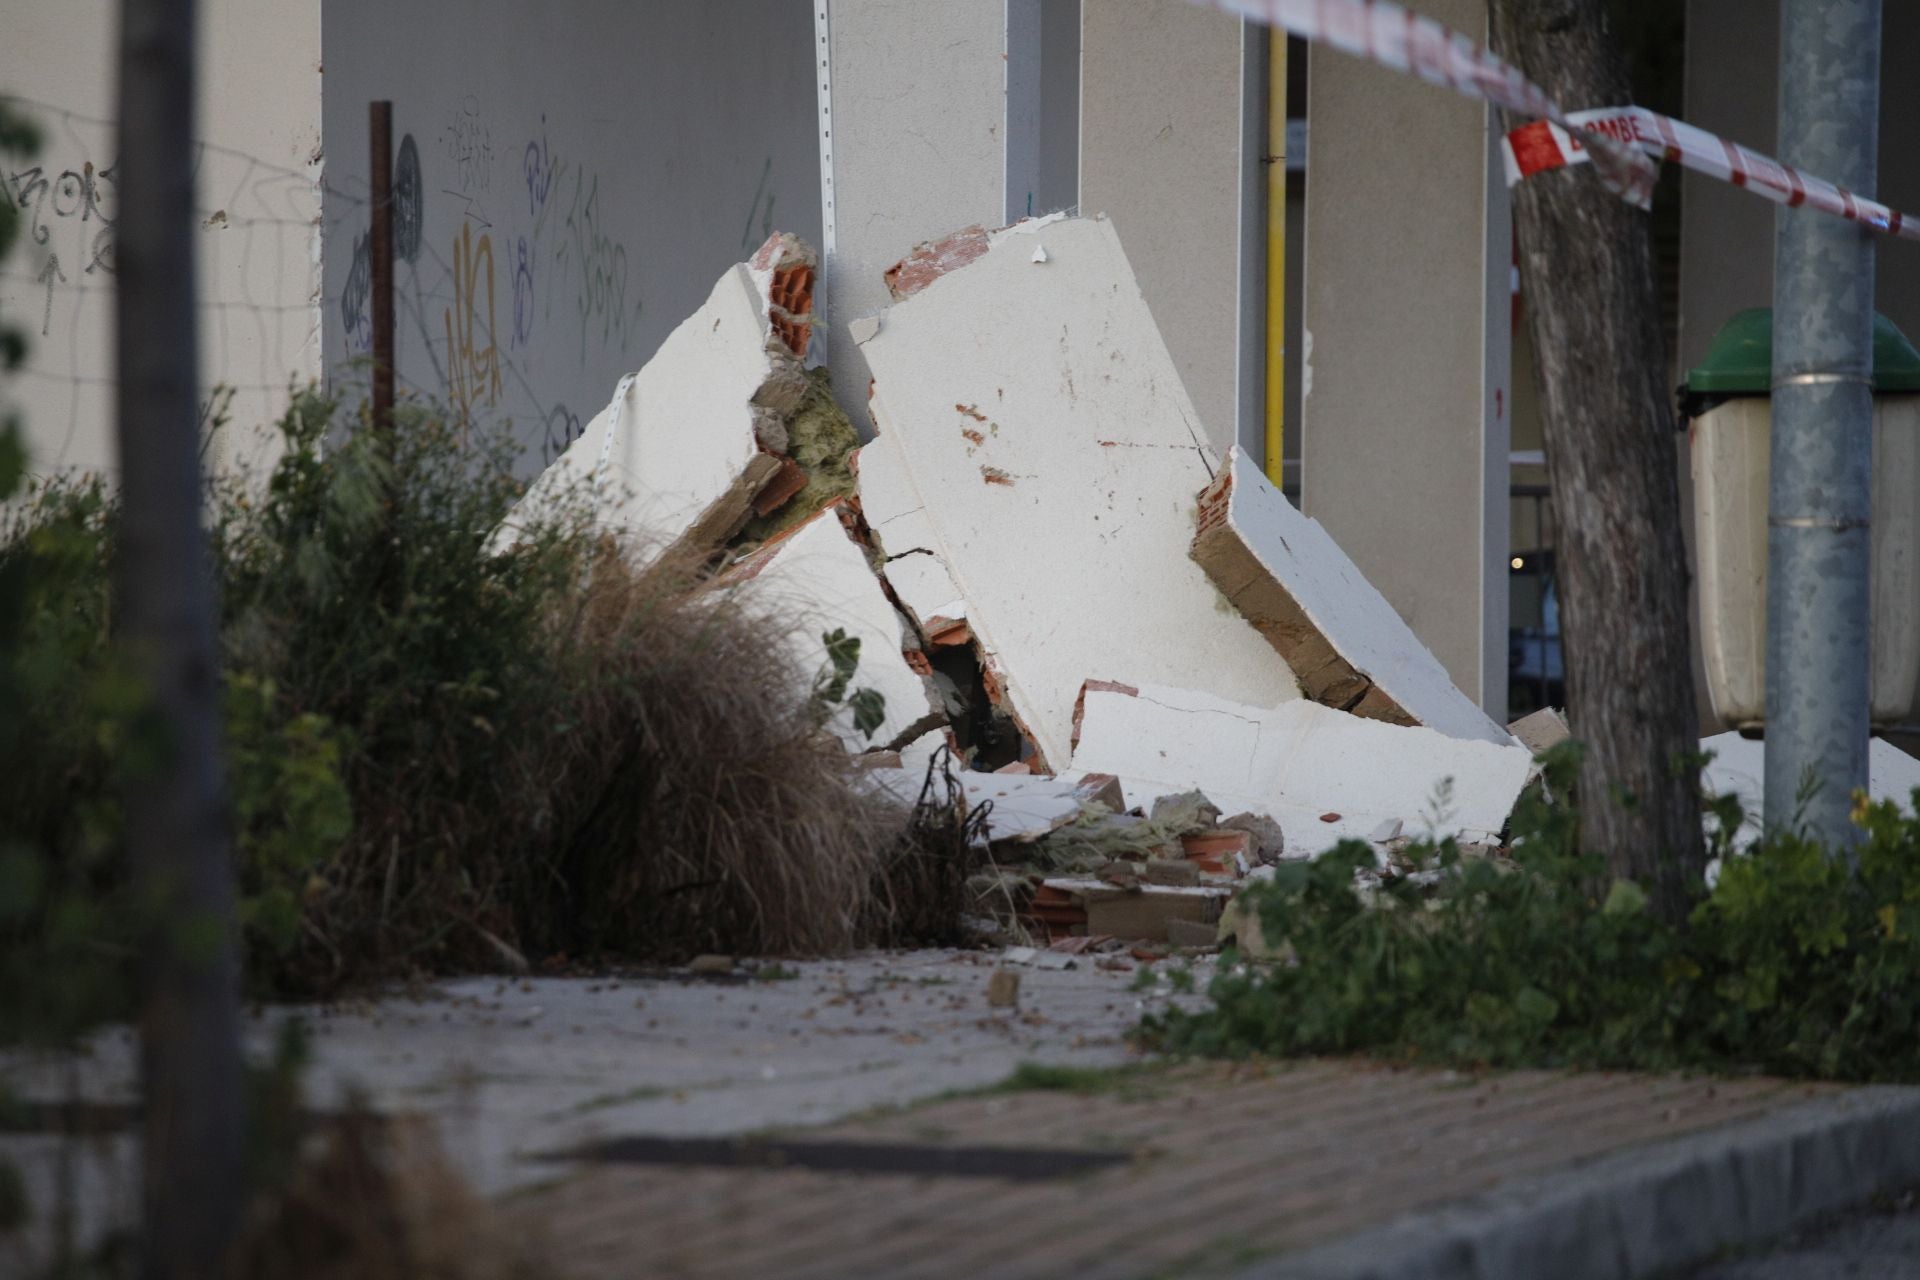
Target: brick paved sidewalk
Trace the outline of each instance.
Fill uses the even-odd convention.
[[[554,1266],[575,1277],[754,1277],[835,1280],[845,1277],[1072,1277],[1078,1280],[1225,1275],[1256,1261],[1342,1237],[1415,1211],[1520,1182],[1616,1151],[1756,1117],[1837,1091],[1771,1081],[1527,1072],[1474,1076],[1326,1061],[1244,1067],[1209,1064],[1141,1074],[1090,1094],[1042,1090],[958,1098],[779,1137],[792,1141],[785,1168],[606,1163],[505,1203],[502,1209],[552,1242]],[[1035,1150],[1109,1159],[1105,1169],[1041,1178],[954,1173],[839,1172],[800,1167],[847,1148],[861,1143],[914,1168],[1011,1160],[1004,1174],[1041,1172]]]

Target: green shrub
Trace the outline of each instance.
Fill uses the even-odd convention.
[[[1848,1080],[1920,1080],[1914,992],[1920,988],[1920,823],[1889,804],[1857,806],[1865,833],[1856,872],[1806,839],[1776,836],[1747,854],[1722,854],[1723,870],[1683,930],[1666,927],[1645,910],[1646,895],[1632,882],[1608,880],[1601,858],[1577,850],[1575,815],[1533,791],[1516,811],[1511,861],[1464,856],[1450,843],[1415,850],[1416,874],[1388,876],[1375,891],[1357,887],[1354,872],[1375,865],[1370,849],[1350,842],[1311,862],[1282,865],[1272,885],[1251,892],[1263,935],[1281,955],[1274,963],[1225,965],[1212,987],[1212,1009],[1150,1017],[1146,1036],[1164,1049],[1212,1055],[1373,1052],[1401,1060],[1476,1065],[1755,1071]],[[1566,795],[1575,756],[1564,750],[1548,759],[1548,789]],[[1716,801],[1721,832],[1738,828],[1738,805]]]
[[[506,446],[420,410],[403,410],[392,439],[345,428],[332,401],[302,393],[281,424],[285,450],[264,485],[236,479],[212,486],[208,507],[220,599],[227,768],[249,979],[256,992],[298,994],[423,970],[516,967],[561,955],[664,959],[707,950],[769,954],[838,951],[875,936],[901,829],[899,814],[849,787],[846,755],[822,726],[844,704],[863,728],[884,714],[872,692],[856,687],[857,642],[825,635],[818,674],[795,663],[745,592],[715,587],[704,563],[669,561],[638,570],[626,554],[591,534],[580,502],[504,547],[493,538],[521,489],[506,468]],[[48,1007],[0,1013],[0,1042],[61,1010],[63,1035],[123,1014],[133,928],[120,858],[119,779],[149,749],[140,695],[111,665],[114,503],[100,484],[57,482],[38,487],[0,532],[0,579],[22,603],[0,618],[0,746],[17,766],[0,772],[0,978]],[[50,969],[73,991],[20,979]]]

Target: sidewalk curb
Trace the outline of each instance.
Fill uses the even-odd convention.
[[[1920,1088],[1871,1087],[1805,1104],[1765,1118],[1618,1154],[1406,1218],[1303,1253],[1272,1259],[1237,1274],[1243,1280],[1639,1280],[1709,1261],[1723,1248],[1761,1244],[1818,1217],[1855,1206],[1878,1193],[1920,1184]]]

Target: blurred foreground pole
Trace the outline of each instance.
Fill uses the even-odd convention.
[[[1799,826],[1837,852],[1850,848],[1859,833],[1849,820],[1852,791],[1866,788],[1869,717],[1871,402],[1874,248],[1872,233],[1850,222],[1784,206],[1777,212],[1767,606],[1765,820],[1768,829]],[[1780,159],[1869,196],[1876,189],[1882,0],[1782,0],[1779,137]]]
[[[125,817],[129,861],[148,917],[141,1023],[144,1132],[143,1276],[168,1280],[217,1276],[238,1224],[243,1202],[241,1064],[233,902],[217,703],[219,689],[212,582],[200,512],[193,178],[194,0],[123,0],[120,64],[116,342],[118,451],[122,502],[118,547],[118,630],[125,657],[149,694],[160,751],[130,768]]]

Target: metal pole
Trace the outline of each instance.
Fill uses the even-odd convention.
[[[1869,716],[1871,400],[1874,244],[1858,225],[1787,207],[1777,214],[1773,341],[1773,409],[1769,519],[1765,822],[1770,829],[1800,827],[1835,851],[1850,849],[1858,833],[1848,818],[1852,791],[1866,787]],[[1863,195],[1875,192],[1882,0],[1782,0],[1779,155]]]
[[[373,358],[372,423],[376,430],[387,434],[392,431],[395,380],[394,347],[392,156],[392,102],[377,101],[370,103],[370,183],[371,207],[370,248]]]

